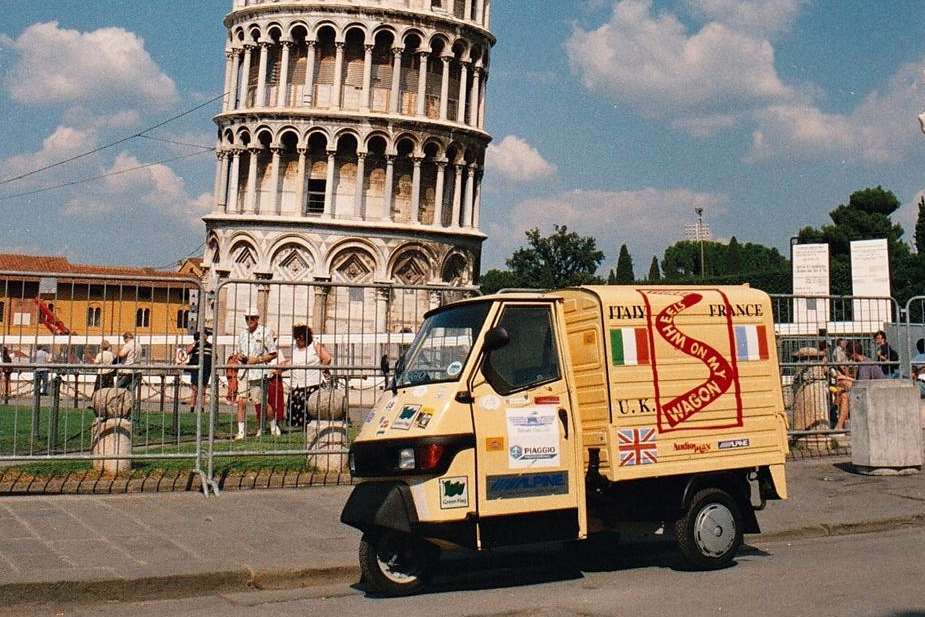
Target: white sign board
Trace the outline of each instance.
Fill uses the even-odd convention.
[[[887,298],[891,295],[888,247],[886,239],[855,241],[850,242],[852,282],[852,295],[869,298]],[[890,301],[886,300],[876,300],[854,299],[853,304],[853,317],[855,322],[863,322],[866,330],[879,330],[883,323],[891,321]]]
[[[793,314],[793,321],[800,333],[815,334],[819,329],[827,327],[829,311],[829,302],[827,298],[800,297],[804,296],[828,296],[830,292],[829,263],[829,244],[799,244],[792,247],[792,270],[794,299]]]
[[[536,407],[507,409],[508,464],[512,468],[539,467],[555,467],[560,465],[559,438],[559,423],[554,406],[541,405]]]

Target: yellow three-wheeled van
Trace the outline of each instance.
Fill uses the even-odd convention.
[[[359,560],[367,585],[391,596],[419,590],[439,549],[462,546],[479,549],[532,542],[583,539],[593,531],[639,522],[662,524],[675,535],[684,557],[696,567],[708,569],[729,564],[742,542],[742,534],[759,532],[753,502],[786,498],[785,463],[787,437],[770,302],[766,294],[745,286],[705,287],[606,286],[532,294],[503,294],[467,300],[432,310],[396,370],[393,386],[372,409],[350,450],[351,472],[365,481],[354,488],[340,520],[363,531]]]

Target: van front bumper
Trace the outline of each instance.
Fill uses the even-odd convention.
[[[419,521],[409,486],[403,482],[393,481],[363,482],[355,487],[344,507],[340,518],[341,522],[365,532],[374,528],[385,528],[409,534]]]

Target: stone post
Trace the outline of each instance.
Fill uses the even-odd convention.
[[[883,379],[881,380],[857,381],[849,392],[851,415],[851,450],[852,464],[857,472],[872,475],[889,475],[915,473],[920,472],[923,464],[922,437],[919,415],[919,392],[916,384],[904,379]]]

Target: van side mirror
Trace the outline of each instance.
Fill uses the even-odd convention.
[[[507,345],[510,341],[510,336],[506,329],[499,326],[496,326],[488,331],[484,338],[483,349],[486,353],[490,353]]]

